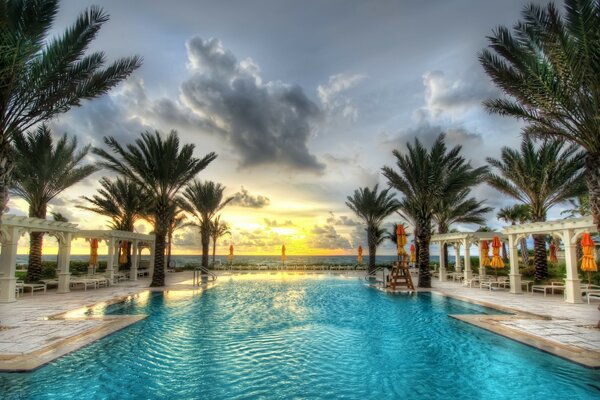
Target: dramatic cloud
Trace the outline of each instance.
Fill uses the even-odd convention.
[[[312,248],[329,249],[349,249],[352,247],[350,241],[346,238],[340,235],[332,225],[327,225],[321,226],[315,225],[310,232],[310,236],[307,241],[307,245]]]
[[[270,200],[268,197],[260,195],[252,196],[242,185],[240,192],[238,192],[233,195],[233,199],[230,204],[242,207],[253,208],[262,208],[267,206],[270,204]]]
[[[277,220],[273,219],[264,218],[265,225],[269,228],[275,228],[290,227],[294,227],[295,225],[291,220],[287,220],[283,222],[278,222]]]
[[[340,114],[345,118],[356,121],[358,117],[358,110],[352,103],[351,99],[344,94],[367,77],[364,75],[353,75],[338,74],[330,76],[327,84],[318,86],[317,93],[325,110],[333,114]]]
[[[328,224],[332,225],[345,226],[355,226],[360,225],[360,223],[344,215],[337,218],[333,212],[330,212],[330,216],[326,220]]]
[[[434,71],[428,72],[423,75],[423,83],[425,87],[425,91],[426,107],[434,118],[443,113],[463,112],[472,107],[480,108],[482,101],[490,97],[494,97],[498,94],[497,90],[483,75],[478,69],[477,72],[470,73],[469,79],[457,78],[450,78],[440,71]]]
[[[238,61],[231,51],[225,49],[218,39],[205,40],[196,37],[187,42],[190,76],[181,86],[182,101],[196,113],[208,119],[225,132],[228,140],[239,154],[241,166],[248,167],[269,164],[276,164],[294,169],[321,173],[325,167],[308,149],[307,144],[311,135],[312,125],[321,118],[321,112],[316,104],[310,100],[299,86],[287,84],[279,81],[271,81],[263,83],[258,66],[251,60]]]

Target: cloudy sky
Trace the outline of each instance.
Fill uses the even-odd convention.
[[[183,141],[195,144],[197,157],[214,150],[219,156],[198,178],[221,182],[236,201],[222,212],[233,232],[219,243],[221,254],[232,240],[239,254],[277,254],[283,242],[290,254],[354,254],[359,243],[365,245],[364,229],[343,202],[358,187],[387,184],[379,172],[383,165],[393,165],[392,148],[401,150],[416,137],[429,145],[440,132],[446,132],[449,144],[462,144],[465,157],[480,166],[487,156],[498,156],[500,145],[518,145],[520,124],[510,119],[487,115],[480,102],[498,94],[478,63],[477,55],[494,27],[517,22],[524,0],[383,0],[367,1],[337,0],[320,1],[244,0],[212,1],[182,0],[111,1],[63,0],[53,34],[60,34],[86,6],[97,3],[112,16],[94,43],[93,50],[104,50],[109,59],[136,54],[144,58],[143,67],[110,94],[83,104],[52,122],[56,134],[76,135],[81,143],[102,146],[102,136],[113,136],[125,143],[132,141],[144,130],[178,131]],[[81,195],[94,195],[104,170],[63,193],[51,206],[85,229],[104,228],[106,220],[76,208]],[[198,253],[199,237],[191,229],[176,233],[175,247],[177,253]],[[512,203],[484,185],[475,189],[474,194],[495,208]],[[16,198],[9,203],[13,213],[25,213],[26,205]],[[488,226],[502,226],[491,212]],[[150,231],[147,222],[136,226],[141,233]],[[382,254],[393,250],[383,246]],[[549,216],[558,216],[559,208]]]

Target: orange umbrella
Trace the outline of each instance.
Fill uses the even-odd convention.
[[[98,240],[96,239],[91,239],[90,242],[90,252],[89,265],[96,265],[98,261]]]
[[[358,255],[357,260],[359,265],[362,265],[363,259],[363,249],[361,245],[359,245],[358,250]]]
[[[556,252],[557,250],[556,246],[554,242],[555,241],[551,241],[549,248],[549,261],[552,263],[557,263],[558,261]]]
[[[583,252],[583,256],[581,259],[581,270],[588,273],[588,283],[591,283],[591,272],[599,271],[595,260],[594,253],[594,249],[595,245],[592,239],[590,234],[586,232],[582,235],[581,243]]]
[[[234,256],[234,248],[233,244],[230,244],[229,249],[229,254],[227,258],[228,262],[231,263],[232,263]]]
[[[497,274],[497,269],[505,268],[504,267],[504,263],[501,257],[500,256],[500,249],[502,245],[500,239],[496,236],[494,236],[492,242],[492,259],[490,265],[490,267],[494,268],[496,272],[496,276]]]
[[[127,262],[127,258],[128,242],[126,241],[122,241],[121,244],[121,252],[119,258],[119,264],[126,264]]]
[[[415,263],[416,261],[415,249],[415,245],[413,244],[411,244],[410,249],[410,261],[411,263]]]
[[[487,240],[484,240],[480,242],[480,255],[481,265],[482,267],[486,267],[490,266],[491,261],[489,257],[489,245]]]
[[[398,224],[396,230],[397,241],[398,253],[397,251],[398,256],[405,256],[406,254],[404,247],[406,244],[406,234],[404,228],[402,224]]]
[[[281,260],[284,264],[286,260],[286,249],[285,244],[283,244],[281,250]]]

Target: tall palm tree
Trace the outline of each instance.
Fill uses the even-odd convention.
[[[532,4],[522,11],[522,20],[514,26],[512,32],[506,27],[498,27],[489,39],[489,49],[483,50],[479,57],[481,64],[494,83],[505,92],[508,98],[488,100],[485,105],[490,112],[519,118],[527,123],[524,133],[545,139],[561,139],[580,146],[585,152],[586,180],[592,214],[596,225],[600,231],[600,127],[598,113],[600,94],[600,8],[599,0],[566,0],[563,14],[551,3],[544,7]]]
[[[150,203],[148,210],[154,220],[155,241],[154,269],[151,286],[156,287],[164,286],[165,282],[164,268],[165,240],[169,226],[170,210],[181,189],[201,171],[205,168],[217,157],[215,153],[210,153],[201,159],[194,157],[193,153],[195,146],[191,144],[186,144],[180,147],[179,138],[176,131],[172,130],[165,138],[158,132],[143,132],[135,142],[124,147],[114,137],[105,137],[104,142],[114,155],[103,149],[93,149],[94,153],[102,157],[101,165],[108,169],[124,176],[143,187],[141,195],[146,197]]]
[[[149,204],[146,197],[142,195],[142,187],[138,184],[126,178],[118,177],[112,181],[104,177],[99,180],[101,187],[96,195],[91,197],[81,196],[81,198],[89,202],[92,206],[85,206],[77,205],[76,207],[96,213],[111,218],[108,225],[110,229],[134,232],[136,221],[146,214]],[[131,269],[131,243],[127,244],[127,267]]]
[[[517,223],[523,223],[530,219],[530,213],[529,206],[525,204],[516,204],[511,206],[501,208],[497,214],[497,218],[504,221],[509,224],[514,226]],[[526,266],[528,262],[528,251],[525,237],[520,239],[521,255]],[[506,253],[505,247],[505,243],[503,241],[503,252]]]
[[[169,222],[167,233],[167,258],[166,262],[168,267],[170,267],[171,258],[172,254],[172,248],[173,236],[176,231],[187,226],[186,220],[187,218],[183,210],[180,206],[180,200],[173,205],[170,211]]]
[[[10,146],[14,137],[41,122],[46,121],[81,104],[81,100],[94,98],[102,95],[122,81],[141,65],[141,57],[121,58],[105,68],[106,58],[103,52],[86,52],[102,26],[110,18],[101,8],[91,7],[80,14],[74,24],[58,38],[47,38],[52,29],[58,9],[58,0],[0,0],[0,218],[4,211],[8,198],[8,189],[12,167]]]
[[[77,205],[76,207],[96,213],[110,218],[109,227],[115,230],[129,231],[133,232],[135,228],[135,224],[146,212],[149,205],[147,199],[142,193],[143,189],[140,184],[130,179],[123,177],[118,177],[113,180],[103,177],[99,182],[102,187],[98,189],[98,193],[90,197],[86,196],[80,196],[90,204],[89,206]]]
[[[233,197],[224,199],[223,194],[225,187],[219,183],[208,181],[202,182],[198,180],[192,180],[186,187],[183,194],[182,208],[191,214],[195,217],[201,234],[202,252],[202,264],[204,268],[208,268],[209,252],[212,220],[227,204],[233,200]]]
[[[531,222],[545,221],[547,212],[552,207],[582,193],[585,189],[583,177],[584,169],[584,154],[579,151],[579,147],[574,145],[565,146],[562,141],[544,141],[537,147],[529,137],[524,137],[522,141],[520,151],[503,146],[500,159],[488,158],[488,163],[497,170],[497,174],[491,173],[488,178],[488,183],[497,190],[529,206]],[[545,235],[533,235],[534,241],[534,250],[535,276],[538,280],[547,277],[547,266],[545,242]]]
[[[478,201],[473,197],[467,198],[471,191],[471,187],[467,187],[453,196],[448,196],[441,199],[433,216],[433,219],[437,226],[438,233],[441,234],[449,233],[451,225],[455,223],[484,224],[485,222],[484,214],[493,210],[493,208],[484,206],[482,201]],[[444,264],[447,265],[448,255],[448,246],[445,242],[439,256],[444,257]],[[485,177],[484,171],[483,170],[477,179],[477,183],[480,183]]]
[[[416,137],[413,145],[407,144],[407,153],[403,154],[397,150],[393,151],[399,173],[387,166],[383,167],[383,174],[388,180],[389,185],[402,193],[404,197],[400,202],[399,212],[407,221],[411,221],[415,227],[415,232],[417,255],[417,262],[419,266],[419,287],[431,288],[431,276],[429,266],[430,257],[429,250],[434,215],[440,208],[441,199],[445,197],[455,197],[465,189],[479,183],[482,173],[486,172],[486,167],[474,168],[460,154],[462,148],[458,145],[448,151],[445,142],[445,134],[440,134],[430,150],[426,149]]]
[[[375,185],[372,190],[367,187],[355,190],[353,195],[347,197],[346,205],[366,224],[367,238],[369,253],[369,274],[374,273],[376,262],[376,253],[377,245],[381,243],[385,237],[385,231],[381,227],[383,220],[397,210],[399,205],[393,194],[389,193],[390,189],[385,189],[378,193],[378,185]]]
[[[13,144],[15,157],[13,173],[14,178],[11,184],[11,193],[26,200],[29,206],[29,217],[46,219],[47,207],[50,201],[63,191],[99,169],[93,165],[80,165],[90,150],[89,145],[78,150],[76,137],[68,139],[66,133],[55,144],[50,129],[43,124],[34,131],[28,132],[26,136],[19,133],[13,135]],[[43,232],[30,232],[30,246],[27,281],[38,281],[41,275],[42,245]]]
[[[228,224],[224,221],[220,221],[220,215],[217,215],[214,219],[211,224],[211,229],[210,234],[213,242],[212,255],[212,261],[213,265],[215,264],[216,250],[216,244],[218,239],[226,234],[230,233],[230,229]]]

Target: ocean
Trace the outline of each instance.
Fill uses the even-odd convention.
[[[357,265],[357,256],[303,256],[291,255],[286,257],[285,265]],[[262,256],[256,255],[242,255],[234,257],[233,265],[261,265],[274,266],[281,265],[281,257],[277,255]],[[201,263],[201,255],[172,255],[172,259],[178,267],[182,267],[190,263]],[[396,256],[383,255],[376,257],[376,264],[390,264],[396,260]],[[28,254],[21,254],[17,256],[17,265],[28,263]],[[87,261],[89,257],[88,255],[71,255],[71,261]],[[227,255],[217,255],[216,258],[217,263],[228,264]],[[56,261],[57,255],[43,255],[43,261]],[[430,256],[430,262],[439,263],[439,256]],[[363,264],[368,264],[368,254],[363,257]],[[99,261],[106,261],[106,255],[99,255]],[[450,256],[450,262],[454,262],[454,257]],[[145,255],[141,257],[146,260],[149,255]],[[212,263],[212,256],[209,258]]]

